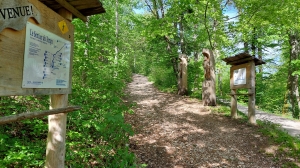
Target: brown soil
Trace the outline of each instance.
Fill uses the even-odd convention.
[[[161,92],[154,88],[151,82],[148,81],[146,77],[139,75],[134,75],[133,80],[128,86],[128,92],[131,94],[127,100],[138,103],[134,110],[135,114],[126,115],[126,121],[132,125],[136,134],[130,138],[130,150],[135,153],[138,160],[138,164],[146,164],[150,168],[185,168],[218,167],[255,168],[260,168],[281,167],[280,163],[274,161],[274,158],[264,152],[268,150],[272,153],[272,146],[268,143],[268,139],[259,133],[256,127],[247,125],[247,124],[211,112],[208,107],[204,107],[199,100]]]

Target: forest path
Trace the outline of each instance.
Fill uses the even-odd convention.
[[[153,84],[147,80],[145,76],[134,74],[132,82],[128,84],[127,92],[130,93],[128,101],[138,103],[134,110],[134,114],[128,114],[125,116],[126,122],[130,123],[133,127],[135,135],[130,138],[130,150],[136,154],[139,164],[146,163],[148,168],[182,168],[215,167],[240,167],[246,168],[261,167],[259,168],[281,167],[285,159],[277,157],[276,162],[272,155],[266,155],[265,151],[272,153],[272,149],[273,145],[268,143],[267,137],[258,132],[258,128],[250,126],[224,116],[211,113],[209,109],[203,106],[201,101],[168,93],[163,93],[154,88]]]

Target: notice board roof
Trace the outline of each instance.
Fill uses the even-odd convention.
[[[256,66],[257,65],[265,64],[266,63],[262,60],[253,56],[248,53],[241,53],[239,54],[238,54],[234,56],[222,59],[222,60],[226,62],[227,66],[228,64],[231,65],[238,65],[252,61],[254,61]]]
[[[72,12],[75,17],[77,17],[86,22],[87,21],[86,16],[94,15],[96,14],[105,13],[105,10],[102,4],[99,0],[38,0],[56,12],[61,8],[63,7]]]

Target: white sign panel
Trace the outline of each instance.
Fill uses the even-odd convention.
[[[69,86],[70,57],[71,51],[71,42],[64,39],[27,21],[26,34],[25,46],[24,61],[23,78],[22,87],[25,88],[68,88]]]
[[[234,81],[234,85],[237,85],[246,84],[246,68],[243,68],[235,70],[234,71],[233,77]]]

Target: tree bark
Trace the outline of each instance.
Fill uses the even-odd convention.
[[[118,7],[119,5],[118,0],[116,0],[115,6],[116,4],[115,15],[116,18],[115,23],[115,39],[116,37],[115,44],[115,64],[117,67],[118,62],[119,50],[118,48],[119,44],[119,18]],[[117,68],[115,68],[115,76],[118,76]]]
[[[180,18],[179,26],[179,30],[180,44],[180,49],[182,54],[186,54],[184,40],[184,30],[183,25],[182,21],[183,23],[183,18],[184,14],[182,14]]]
[[[212,51],[204,48],[202,53],[204,57],[203,65],[204,71],[205,80],[203,81],[202,88],[202,98],[204,106],[216,106],[216,96],[215,77],[215,64],[214,55]]]
[[[299,118],[299,112],[300,104],[299,100],[298,81],[298,75],[293,75],[293,72],[297,71],[298,69],[296,66],[292,65],[292,61],[297,60],[299,56],[300,52],[299,41],[299,35],[297,31],[291,31],[289,34],[290,54],[289,65],[288,76],[288,80],[287,87],[289,95],[288,98],[289,103],[290,101],[292,114],[294,118]]]

